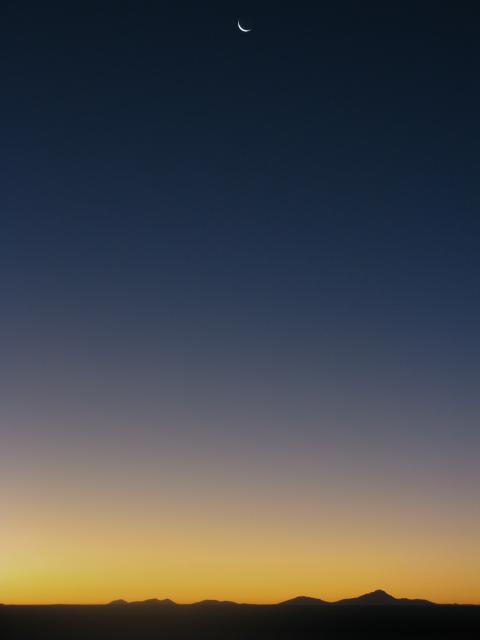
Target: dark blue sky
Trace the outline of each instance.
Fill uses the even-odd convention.
[[[315,350],[321,343],[348,352],[404,349],[463,359],[477,353],[478,299],[479,125],[479,12],[449,3],[344,4],[327,7],[222,4],[186,5],[175,10],[153,2],[4,4],[1,16],[2,156],[2,274],[5,330],[25,331],[27,341],[39,332],[74,331],[80,340],[91,330],[101,341],[100,328],[154,348],[166,330],[170,347],[184,349],[191,340],[207,350],[221,348],[234,357],[250,345],[254,353],[271,348]],[[254,30],[246,36],[233,28],[238,16]]]
[[[121,440],[127,452],[133,442],[145,440],[145,456],[167,439],[173,460],[184,445],[195,467],[195,454],[183,440],[205,448],[208,460],[233,460],[242,446],[264,457],[251,463],[267,484],[273,477],[269,455],[294,456],[293,469],[302,469],[302,454],[318,467],[339,456],[332,482],[377,485],[389,477],[430,487],[420,501],[430,502],[432,486],[445,491],[455,479],[459,493],[466,496],[478,478],[471,452],[478,443],[480,169],[480,10],[468,2],[337,2],[333,3],[191,2],[4,2],[0,9],[0,178],[0,241],[2,421],[21,452],[30,438],[45,445],[44,470],[55,451],[75,452],[81,438]],[[242,35],[235,26],[238,18],[253,31]]]
[[[367,350],[382,340],[408,343],[413,349],[464,346],[472,353],[478,321],[479,137],[479,12],[464,4],[453,8],[451,3],[344,3],[313,8],[306,4],[290,7],[256,3],[188,3],[176,9],[154,2],[4,3],[1,16],[2,160],[2,275],[7,327],[30,319],[35,328],[65,314],[79,331],[97,314],[115,317],[108,330],[123,334],[140,323],[143,341],[157,341],[156,318],[172,324],[172,341],[207,340],[232,331],[230,349],[256,336],[261,344],[279,333],[283,342],[303,340],[312,348],[331,331],[342,343],[360,342]],[[255,29],[247,37],[232,28],[238,16]]]

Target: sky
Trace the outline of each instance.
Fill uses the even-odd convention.
[[[0,603],[90,602],[167,596],[181,603],[208,598],[267,603],[303,594],[334,600],[381,588],[399,596],[430,598],[439,602],[480,602],[479,274],[480,10],[468,2],[417,1],[316,3],[100,1],[2,1],[0,9],[0,501]],[[237,20],[253,31],[240,33]]]

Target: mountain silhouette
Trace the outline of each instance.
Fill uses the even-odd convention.
[[[308,606],[325,605],[330,603],[323,600],[316,598],[305,596],[298,596],[279,603],[280,606]]]
[[[407,605],[429,605],[434,604],[429,601],[425,600],[402,598],[396,598],[393,596],[382,590],[378,590],[353,598],[343,599],[332,604],[341,605],[351,605],[374,606]]]
[[[380,589],[356,597],[343,599],[337,601],[331,602],[318,598],[306,596],[298,596],[278,603],[277,606],[332,606],[341,605],[374,606],[423,605],[435,605],[431,601],[420,599],[397,598]],[[110,602],[107,606],[132,607],[174,607],[179,605],[169,598],[161,599],[153,598],[141,601],[127,601],[123,599],[117,599]],[[239,606],[239,604],[233,601],[225,600],[205,599],[185,606],[210,607],[223,606]]]
[[[431,605],[435,604],[427,600],[400,598],[395,597],[382,590],[378,590],[361,595],[357,597],[344,599],[334,602],[330,602],[316,598],[304,596],[299,596],[279,603],[279,606],[307,606],[330,605],[347,605],[370,606],[414,605]]]
[[[172,600],[167,598],[162,600],[155,598],[139,601],[135,601],[129,602],[122,599],[118,599],[113,601],[108,604],[111,606],[144,606],[148,607],[167,606],[176,606],[176,603]]]

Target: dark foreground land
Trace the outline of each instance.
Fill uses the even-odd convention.
[[[160,608],[90,606],[0,606],[0,639],[5,640],[27,639],[32,640],[72,640],[149,639],[182,640],[197,638],[231,640],[243,639],[350,640],[362,639],[403,640],[461,640],[480,640],[480,607],[458,606],[411,607],[306,607],[256,606],[248,605],[226,606],[180,606]]]

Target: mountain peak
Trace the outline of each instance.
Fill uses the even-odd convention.
[[[337,604],[348,604],[371,605],[383,605],[394,604],[398,600],[383,590],[379,589],[374,591],[361,595],[357,597],[344,599],[337,602]]]
[[[134,604],[152,606],[163,606],[167,605],[168,606],[177,604],[174,601],[168,598],[162,599],[152,598],[143,601],[135,602],[131,603]]]
[[[393,605],[422,605],[433,604],[426,600],[411,599],[405,598],[396,598],[385,591],[380,589],[374,591],[364,594],[358,597],[344,599],[337,602],[334,604],[347,605],[370,605],[374,606]]]
[[[281,605],[306,606],[327,604],[326,601],[316,598],[305,596],[300,596],[278,603]]]
[[[363,595],[365,596],[359,596],[362,597],[367,597],[371,599],[375,599],[387,601],[391,601],[396,600],[396,598],[384,590],[380,589],[378,589]]]
[[[174,601],[168,598],[160,600],[156,598],[152,598],[141,601],[135,601],[129,602],[122,599],[118,599],[113,601],[109,603],[109,605],[118,606],[166,606],[177,605]]]

